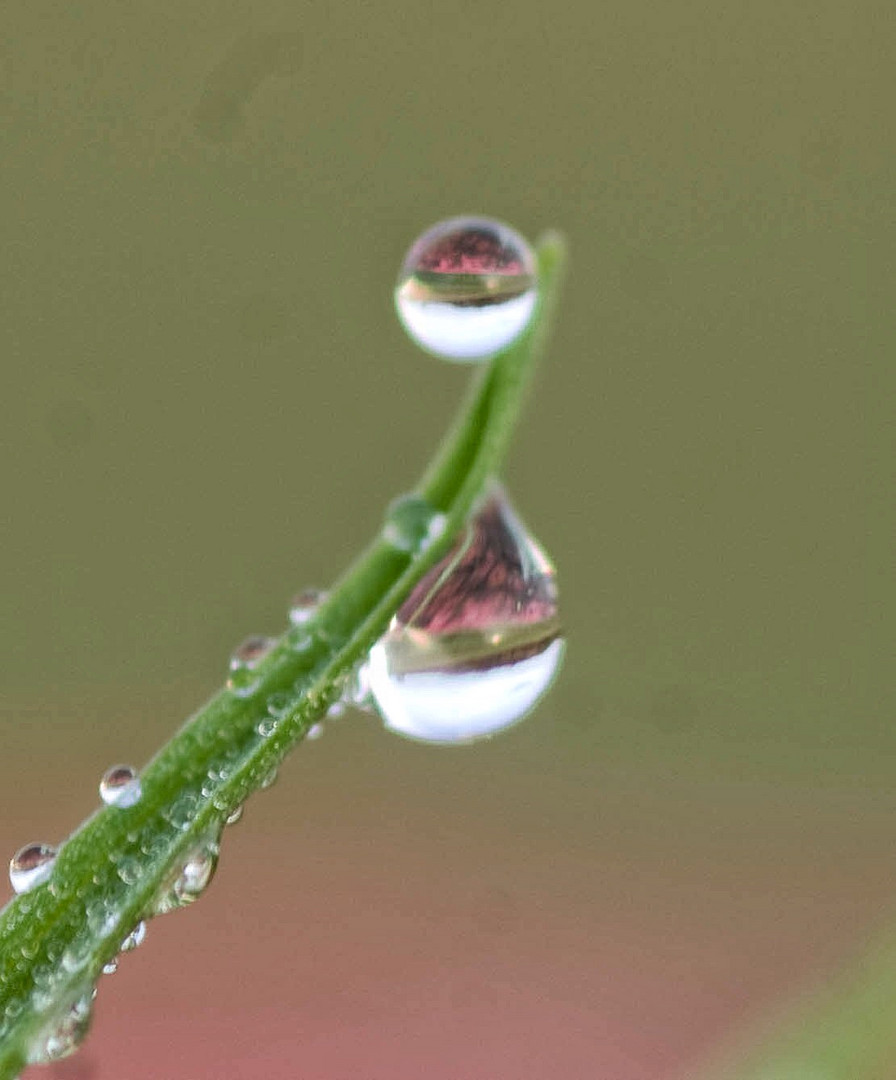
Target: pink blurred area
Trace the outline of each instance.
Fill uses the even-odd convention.
[[[439,1078],[663,1080],[682,1077],[716,1047],[783,998],[794,996],[835,966],[882,911],[889,884],[883,860],[887,816],[866,792],[700,782],[693,777],[604,771],[597,754],[576,752],[550,698],[529,722],[493,743],[447,751],[411,745],[386,734],[371,719],[350,713],[288,760],[275,787],[250,799],[242,821],[225,832],[220,868],[207,894],[192,908],[152,921],[145,944],[100,983],[94,1028],[80,1055],[28,1076],[76,1080],[175,1078]],[[80,754],[38,791],[26,783],[27,762],[7,763],[7,808],[0,829],[6,850],[35,835],[48,838],[90,807],[92,787],[106,762],[99,730]]]

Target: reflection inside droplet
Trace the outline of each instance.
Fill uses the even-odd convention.
[[[394,618],[389,630],[371,651],[367,672],[371,692],[387,728],[425,742],[459,743],[491,735],[522,719],[551,684],[563,654],[553,565],[516,516],[502,490],[495,488],[482,504],[452,551],[423,578]]]
[[[534,310],[537,288],[536,259],[530,246],[515,230],[500,222],[484,218],[462,217],[440,222],[422,235],[409,250],[402,266],[396,290],[396,307],[403,325],[419,345],[435,355],[452,360],[476,361],[493,354],[511,343],[529,323]]]

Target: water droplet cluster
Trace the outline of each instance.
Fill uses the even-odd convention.
[[[409,250],[402,265],[395,294],[397,312],[408,333],[423,348],[436,356],[457,361],[479,361],[510,345],[523,331],[533,316],[537,291],[537,270],[534,252],[522,236],[506,224],[486,218],[458,217],[437,224],[422,234]]]

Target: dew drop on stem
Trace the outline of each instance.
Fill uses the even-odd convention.
[[[15,893],[23,894],[48,881],[52,874],[58,853],[57,849],[50,845],[39,843],[30,843],[19,849],[10,861],[9,870],[10,882]]]
[[[372,697],[388,729],[420,741],[446,744],[467,742],[492,735],[516,722],[529,712],[551,683],[561,661],[564,647],[558,614],[555,572],[549,559],[515,514],[503,490],[495,486],[482,502],[451,552],[425,575],[396,614],[388,630],[371,651],[366,672]]]
[[[142,791],[139,777],[135,769],[128,765],[117,765],[109,768],[104,774],[100,782],[99,791],[103,803],[123,809],[130,808],[138,803],[142,795]]]
[[[400,319],[412,339],[433,355],[455,361],[475,362],[491,356],[514,341],[532,320],[537,292],[537,266],[534,251],[522,236],[506,224],[488,218],[459,217],[440,222],[422,234],[408,251],[401,268],[395,292],[396,308]]]

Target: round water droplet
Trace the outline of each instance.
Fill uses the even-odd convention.
[[[304,625],[312,618],[328,594],[324,591],[312,588],[306,588],[295,595],[290,602],[289,613],[289,621],[296,626]]]
[[[228,826],[234,825],[242,819],[244,812],[244,805],[240,804],[230,813],[224,818],[224,824]]]
[[[395,499],[388,507],[382,531],[383,539],[393,547],[403,552],[414,553],[423,550],[443,533],[446,520],[445,515],[439,512],[423,497],[415,494],[409,494]]]
[[[294,696],[285,691],[279,691],[272,694],[267,698],[266,705],[267,710],[270,715],[277,718],[281,717],[287,712],[294,701]]]
[[[100,797],[106,805],[122,808],[128,808],[133,806],[140,800],[142,793],[139,777],[135,769],[127,765],[117,765],[110,768],[104,773],[99,786]]]
[[[62,1059],[74,1053],[82,1043],[88,1031],[92,1017],[93,1002],[96,995],[95,988],[91,988],[78,996],[50,1025],[40,1032],[28,1049],[27,1060],[29,1064],[44,1064]]]
[[[368,675],[371,693],[388,729],[428,743],[460,743],[491,735],[520,720],[546,691],[560,664],[564,646],[560,633],[554,570],[549,560],[515,515],[502,491],[496,488],[482,504],[452,551],[419,582],[369,656]]]
[[[259,784],[259,788],[262,790],[268,789],[274,785],[278,778],[278,770],[274,768],[262,778]]]
[[[417,240],[406,255],[396,287],[396,306],[400,319],[411,337],[431,354],[452,360],[477,361],[498,352],[517,338],[531,321],[537,294],[537,269],[535,255],[526,241],[511,227],[493,220],[471,217],[459,217],[436,224]]]
[[[310,740],[315,740],[321,737],[324,732],[324,725],[319,722],[311,725],[306,734],[306,738]]]
[[[277,717],[268,715],[260,719],[256,726],[256,730],[262,738],[267,738],[273,734],[276,730],[279,722]]]
[[[102,967],[102,973],[105,975],[111,975],[117,972],[119,962],[117,956]]]
[[[49,845],[36,843],[23,846],[11,859],[9,867],[9,877],[13,890],[18,894],[24,893],[44,883],[50,878],[58,853],[57,849]]]
[[[202,895],[214,875],[217,865],[219,853],[219,830],[216,830],[187,854],[174,877],[170,878],[152,905],[152,915],[162,915],[192,903]]]
[[[147,929],[145,920],[141,920],[136,925],[132,931],[125,937],[120,946],[120,952],[127,952],[135,950],[142,944],[145,939]]]
[[[275,643],[275,639],[259,635],[253,635],[243,641],[232,654],[229,664],[229,675],[226,686],[236,697],[250,697],[260,685],[258,670],[261,664],[270,653]]]

